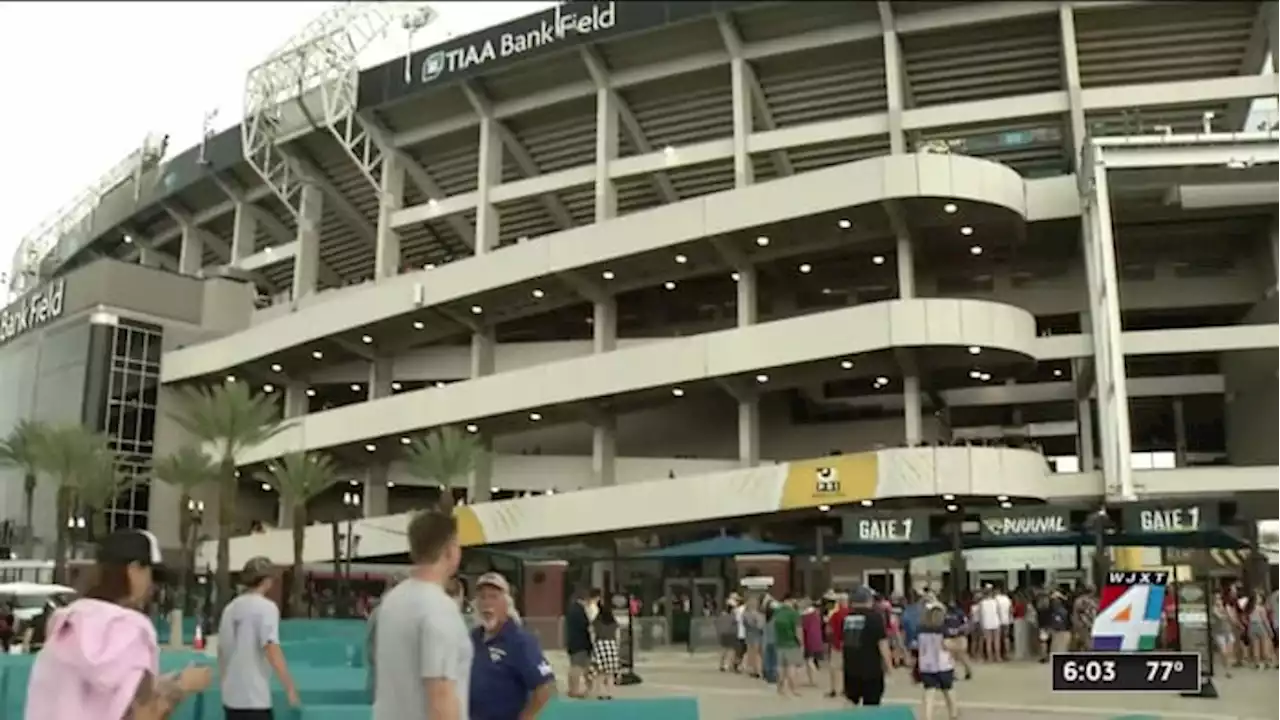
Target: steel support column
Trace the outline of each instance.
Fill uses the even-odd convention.
[[[182,229],[179,258],[179,273],[186,275],[197,276],[201,274],[203,266],[204,245],[202,231],[193,225],[187,224]]]
[[[611,164],[619,155],[619,112],[614,92],[607,88],[600,88],[596,94],[596,111],[595,177],[594,196],[595,222],[599,223],[617,217],[617,191],[616,184],[610,175]]]
[[[739,398],[738,409],[738,441],[739,461],[742,467],[754,467],[760,464],[760,411],[758,394],[753,393],[748,397]]]
[[[1067,91],[1069,111],[1069,128],[1071,145],[1071,161],[1074,166],[1079,164],[1087,134],[1078,59],[1078,47],[1076,38],[1074,9],[1072,5],[1065,3],[1059,6],[1059,29],[1062,54],[1061,60],[1064,85]]]
[[[592,320],[593,330],[593,352],[597,353],[610,352],[616,348],[617,336],[617,309],[615,297],[606,297],[594,303]]]
[[[1079,468],[1081,472],[1091,472],[1095,470],[1095,460],[1094,437],[1092,403],[1087,397],[1076,402],[1077,428],[1077,448]]]
[[[298,213],[297,236],[297,249],[294,259],[292,297],[295,302],[303,297],[316,291],[320,260],[321,227],[324,207],[324,195],[321,189],[310,182],[302,186]]]
[[[230,255],[228,262],[229,265],[235,266],[245,258],[256,253],[257,216],[252,206],[244,202],[237,202],[233,218],[233,228]]]
[[[894,154],[906,153],[906,141],[903,122],[904,99],[906,94],[900,43],[896,30],[891,5],[887,0],[880,0],[877,4],[882,26],[885,75],[887,100],[887,115],[889,130],[890,152]]]
[[[375,281],[396,276],[400,272],[402,264],[401,234],[390,224],[393,214],[403,207],[406,172],[401,154],[389,153],[383,156],[380,182],[381,187],[376,235],[375,264]]]
[[[611,414],[603,414],[594,420],[592,427],[592,468],[594,483],[596,487],[616,485],[616,417]]]
[[[500,240],[500,215],[491,198],[491,191],[502,181],[503,145],[498,122],[490,116],[481,118],[479,138],[479,161],[477,181],[476,233],[475,254],[480,255],[497,248]]]
[[[732,102],[733,122],[733,152],[735,187],[740,188],[754,184],[754,168],[748,145],[753,129],[753,121],[749,71],[744,58],[736,58],[731,61]]]

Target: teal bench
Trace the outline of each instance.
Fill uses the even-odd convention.
[[[915,714],[911,707],[903,705],[885,705],[887,706],[847,708],[835,710],[820,711],[756,719],[759,720],[910,720],[915,720]]]
[[[539,720],[699,720],[698,702],[696,698],[686,697],[639,699],[614,699],[609,701],[579,700],[558,697],[553,699],[539,716]]]

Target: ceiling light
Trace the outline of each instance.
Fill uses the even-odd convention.
[[[307,397],[316,397],[317,391],[313,388],[307,388],[305,392]]]
[[[530,238],[526,235],[522,236],[517,237],[517,242],[520,243],[528,242]]]
[[[1010,502],[1005,501],[1007,502],[1004,502],[1000,503],[1000,507],[1004,509],[1011,509],[1014,505]]]
[[[126,244],[132,244],[133,242],[133,238],[129,235],[124,235],[123,238],[123,242]]]
[[[365,450],[368,452],[375,452],[376,450],[376,445],[371,443],[365,445]]]
[[[864,507],[871,507],[874,503],[874,501],[870,499],[864,499],[860,501],[860,505]]]
[[[424,330],[425,324],[421,321],[413,321],[413,328],[416,330]]]
[[[685,395],[685,391],[681,388],[673,388],[670,393],[675,397],[682,397]]]
[[[770,378],[767,374],[759,374],[755,376],[755,381],[758,383],[763,384],[768,382]]]
[[[438,388],[442,388],[447,384],[443,381],[439,381],[439,380],[434,382],[434,387]]]
[[[872,259],[873,264],[878,265],[882,265],[886,262],[886,258],[882,255],[875,255]]]
[[[609,270],[604,270],[601,275],[604,280],[612,280],[615,278],[615,274]]]
[[[966,237],[974,235],[974,229],[970,226],[961,226],[960,231],[961,235]]]
[[[803,274],[807,274],[811,272],[813,268],[811,264],[807,263],[804,263],[798,266],[799,272]]]
[[[313,359],[319,360],[323,358],[323,353],[318,350],[311,352]]]
[[[676,283],[673,281],[668,281],[664,283],[664,288],[667,290],[674,290],[676,287]]]
[[[268,393],[272,393],[275,389],[274,385],[267,383],[262,386],[263,392]]]
[[[770,243],[770,237],[762,235],[756,238],[755,242],[758,247],[767,247]]]
[[[997,500],[1001,502],[1006,502],[1009,500],[1009,496],[1005,495],[999,495],[998,497],[997,495]]]
[[[959,207],[954,203],[946,203],[943,207],[944,212],[948,214],[953,214],[957,212]]]
[[[394,391],[398,391],[402,389],[402,384],[397,381],[391,383],[391,389]]]
[[[833,294],[834,291],[830,288],[822,288],[821,293],[824,295],[829,295]]]
[[[1056,377],[1062,377],[1064,372],[1060,369],[1054,369],[1053,372],[1053,376]]]
[[[946,501],[952,501],[956,498],[954,494],[944,494],[942,498]]]
[[[430,270],[435,268],[437,266],[433,263],[427,263],[423,265],[423,269],[426,270]]]
[[[830,505],[821,505],[817,507],[820,512],[828,512],[832,509]]]
[[[890,382],[889,378],[884,376],[880,376],[876,378],[876,383],[882,385],[886,385]]]
[[[978,256],[983,253],[983,249],[980,245],[975,245],[970,247],[969,251],[971,255]]]
[[[971,355],[977,355],[981,353],[981,346],[968,346],[968,353]]]
[[[849,229],[852,227],[852,223],[849,219],[845,218],[840,218],[837,223],[839,228],[844,229]]]
[[[992,376],[988,373],[983,373],[981,374],[979,379],[985,382],[991,380]]]
[[[684,264],[688,262],[688,258],[683,254],[679,254],[674,257],[676,264]]]
[[[473,305],[471,308],[471,313],[475,315],[479,315],[483,313],[483,308],[478,305]]]
[[[852,369],[854,365],[853,361],[849,360],[843,360],[840,364],[843,369],[847,370]]]
[[[467,432],[474,433],[478,432],[478,426],[474,424],[468,424],[466,427]]]
[[[396,487],[396,483],[393,481],[388,480],[386,483],[386,487],[388,488],[392,488]]]
[[[545,294],[543,290],[534,288],[531,293],[535,299],[539,299],[544,298]]]
[[[357,383],[354,383],[350,385],[351,390],[357,392],[361,390],[361,385]]]
[[[671,155],[675,153],[676,149],[672,145],[668,145],[663,148],[664,154]]]
[[[529,414],[529,419],[532,421],[539,421],[543,418],[541,414],[537,412],[533,412]]]
[[[370,344],[373,342],[373,338],[368,335],[362,335],[361,341],[365,344]]]
[[[959,509],[957,505],[953,504],[948,504],[945,509],[949,512],[955,512]]]
[[[734,273],[731,273],[731,278],[734,282],[738,282],[741,278],[740,273],[736,272],[732,272]]]
[[[261,484],[261,489],[264,491],[271,491],[272,488],[270,484],[264,482],[264,483]]]
[[[279,364],[272,364],[270,367],[273,372],[281,372],[283,367]]]
[[[400,441],[402,445],[410,445],[411,441],[409,437],[402,437],[401,436]]]
[[[225,377],[225,381],[228,383],[232,383],[236,382],[236,377],[230,374]]]

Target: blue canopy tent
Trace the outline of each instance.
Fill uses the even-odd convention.
[[[721,536],[712,538],[650,550],[631,557],[643,559],[684,559],[707,558],[726,558],[738,556],[763,555],[792,555],[797,550],[794,546],[734,536]]]

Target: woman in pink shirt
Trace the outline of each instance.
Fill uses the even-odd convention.
[[[816,685],[814,670],[821,668],[821,663],[827,657],[826,648],[823,636],[823,621],[822,614],[817,604],[806,600],[801,616],[801,631],[808,684],[812,687]]]
[[[126,530],[111,534],[100,543],[92,585],[86,596],[55,612],[49,622],[44,646],[33,664],[27,693],[26,720],[164,720],[181,700],[208,687],[212,676],[210,667],[190,667],[178,674],[161,677],[158,673],[159,650],[152,621],[140,611],[151,594],[153,569],[160,565],[161,555],[156,537],[148,531]]]

